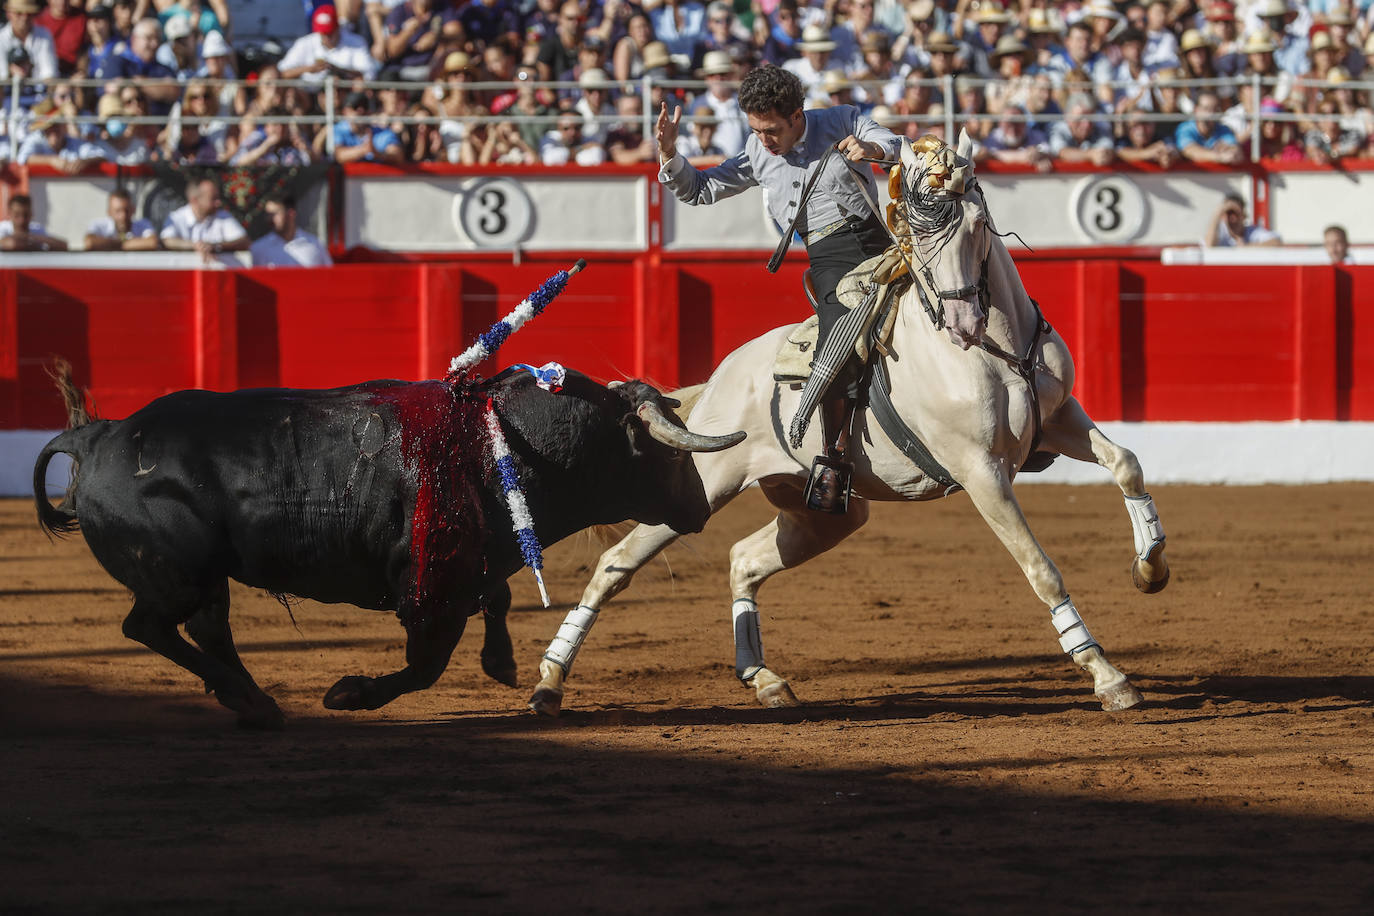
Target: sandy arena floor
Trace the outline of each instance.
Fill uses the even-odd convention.
[[[483,678],[477,665],[481,621],[474,621],[440,684],[375,713],[329,713],[319,699],[341,674],[379,674],[401,666],[403,631],[390,615],[304,602],[289,616],[271,597],[235,586],[233,620],[245,663],[291,718],[285,733],[243,733],[189,674],[120,635],[129,596],[94,563],[80,537],[50,545],[25,501],[0,501],[0,912],[131,913],[686,913],[1147,911],[1151,912],[1374,912],[1374,486],[1155,490],[1168,535],[1173,582],[1160,596],[1140,596],[1129,583],[1130,526],[1112,487],[1021,487],[1028,518],[1062,570],[1090,628],[1148,699],[1131,713],[1100,712],[1086,677],[1060,655],[1046,612],[964,496],[920,507],[877,505],[870,525],[827,557],[776,578],[761,594],[768,659],[807,705],[797,710],[762,710],[734,679],[725,568],[729,544],[768,520],[768,506],[751,492],[656,564],[604,612],[575,668],[561,720],[540,719],[525,711],[539,655],[580,593],[599,548],[578,537],[549,552],[554,609],[538,608],[531,576],[518,574],[511,624],[523,684],[514,691]]]

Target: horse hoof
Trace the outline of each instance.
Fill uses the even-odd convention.
[[[536,713],[551,717],[557,717],[560,713],[564,691],[560,688],[541,686],[534,692],[527,706]]]
[[[1144,700],[1143,696],[1129,681],[1123,680],[1121,683],[1104,688],[1095,694],[1101,702],[1103,711],[1117,711],[1129,709],[1140,705]]]
[[[1136,588],[1146,594],[1154,594],[1163,590],[1170,580],[1170,569],[1163,555],[1164,543],[1159,543],[1147,555],[1145,561],[1135,558],[1132,564],[1132,579]],[[1163,571],[1161,576],[1158,571],[1162,567]],[[1149,573],[1155,574],[1153,580]]]
[[[756,695],[760,704],[767,708],[779,708],[796,707],[801,705],[786,680],[779,680],[757,690]]]
[[[347,676],[340,679],[326,694],[322,703],[328,709],[354,711],[369,708],[366,697],[373,683],[373,678],[358,676]]]

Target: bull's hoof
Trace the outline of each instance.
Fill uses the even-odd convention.
[[[513,657],[489,658],[484,654],[481,659],[482,669],[487,676],[504,685],[512,688],[518,686],[516,665]]]
[[[348,710],[352,711],[372,708],[368,699],[374,682],[373,678],[358,676],[345,676],[329,689],[323,699],[323,705],[327,708],[335,710]]]
[[[564,692],[563,688],[540,686],[533,694],[528,704],[529,708],[538,714],[556,718],[560,713]]]
[[[1099,690],[1095,694],[1100,701],[1104,711],[1118,711],[1133,708],[1143,703],[1144,699],[1142,694],[1127,680],[1123,680],[1119,683]]]
[[[1170,570],[1167,560],[1163,555],[1164,543],[1159,543],[1151,550],[1144,561],[1137,557],[1132,562],[1132,580],[1136,588],[1146,594],[1154,594],[1164,590],[1170,579]]]

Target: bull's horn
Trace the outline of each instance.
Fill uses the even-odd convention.
[[[747,436],[743,430],[721,436],[708,436],[694,433],[675,424],[669,420],[657,403],[650,401],[641,405],[637,411],[640,418],[645,422],[652,437],[663,444],[682,450],[694,452],[713,452],[728,448],[744,440]]]

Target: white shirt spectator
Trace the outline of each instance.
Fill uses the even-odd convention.
[[[126,166],[144,164],[151,159],[152,152],[147,142],[140,137],[134,137],[122,149],[104,139],[93,140],[82,144],[77,157],[83,160],[96,159]]]
[[[201,221],[197,222],[192,212],[191,204],[187,204],[174,211],[169,215],[160,235],[162,239],[181,239],[194,242],[202,241],[213,244],[237,241],[246,237],[247,233],[237,220],[225,210],[220,210]]]
[[[61,149],[54,149],[47,139],[43,131],[31,131],[21,142],[17,151],[16,162],[21,165],[27,163],[32,156],[56,156],[65,161],[72,161],[80,159],[80,150],[83,145],[80,141],[72,137],[67,137]]]
[[[105,216],[92,221],[88,227],[87,234],[110,239],[121,238],[111,217]],[[131,220],[130,233],[122,238],[147,238],[156,234],[156,229],[150,221],[140,218]]]
[[[273,231],[255,241],[250,248],[251,259],[253,266],[314,267],[330,266],[334,263],[327,250],[317,237],[298,228],[290,241],[286,241],[279,233]]]
[[[802,84],[807,100],[829,102],[829,98],[823,88],[824,75],[822,71],[817,71],[804,54],[803,56],[783,62],[782,68],[797,76]]]
[[[1248,245],[1254,245],[1280,239],[1279,235],[1266,227],[1257,225],[1246,225],[1244,229],[1244,242]],[[1238,247],[1237,241],[1223,226],[1219,226],[1213,243],[1214,247]]]
[[[0,238],[10,237],[14,235],[14,226],[12,220],[7,219],[0,222]],[[44,225],[35,221],[31,221],[29,227],[29,235],[46,235],[47,231]]]
[[[29,35],[22,44],[32,60],[33,70],[31,76],[35,79],[50,79],[58,76],[57,54],[52,36],[48,30],[34,24]],[[14,35],[11,26],[7,24],[0,31],[0,61],[7,61],[11,50],[21,43]]]
[[[712,144],[722,150],[727,157],[733,156],[743,151],[750,130],[746,117],[739,106],[737,96],[732,93],[728,98],[720,99],[708,91],[699,96],[696,103],[696,113],[700,114],[703,108],[707,109],[718,123]]]
[[[614,117],[616,113],[614,108],[608,103],[604,103],[599,112],[593,112],[585,96],[575,102],[574,109],[583,119],[582,135],[584,142],[604,143],[606,141],[610,123],[606,121],[598,122],[596,117]]]
[[[308,66],[321,59],[341,69],[360,72],[365,80],[374,80],[380,65],[371,55],[365,39],[353,32],[341,28],[339,32],[339,44],[333,49],[325,48],[319,33],[311,32],[296,40],[278,64],[278,70],[283,71]],[[303,73],[299,79],[309,82],[321,83],[331,74],[326,70]]]
[[[543,164],[552,166],[569,164],[570,160],[581,166],[593,166],[603,164],[607,157],[604,147],[599,145],[587,145],[577,150],[575,154],[564,144],[556,131],[547,135],[540,145],[540,156]]]

